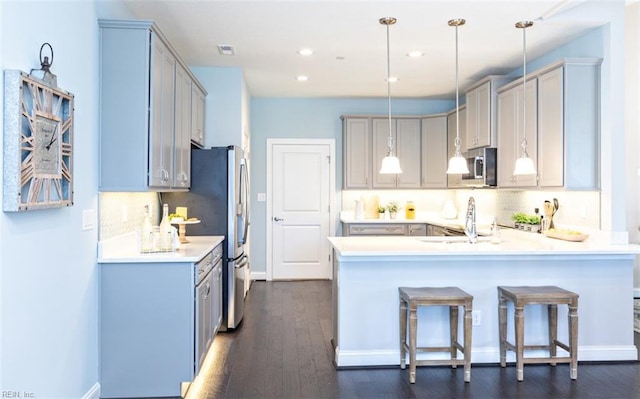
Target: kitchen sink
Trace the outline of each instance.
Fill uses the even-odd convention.
[[[447,243],[460,243],[469,242],[469,238],[466,236],[425,236],[423,237],[419,237],[418,240],[424,242]],[[477,238],[477,242],[490,242],[491,237],[487,236],[480,236]]]

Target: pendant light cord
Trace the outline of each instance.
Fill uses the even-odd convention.
[[[460,153],[461,141],[459,134],[459,126],[460,128],[459,119],[459,66],[458,43],[458,24],[455,27],[455,49],[456,53],[455,66],[456,82],[455,80],[456,88],[456,138],[454,142],[454,145],[456,149],[456,156],[459,156]]]
[[[525,156],[527,155],[527,151],[526,146],[527,148],[526,131],[526,25],[523,28],[523,139],[522,143],[523,151]]]
[[[389,155],[392,155],[393,141],[392,133],[391,116],[391,84],[390,77],[391,79],[390,68],[390,49],[389,28],[389,24],[386,25],[387,49],[387,84],[388,106],[388,114],[389,136],[388,141]]]

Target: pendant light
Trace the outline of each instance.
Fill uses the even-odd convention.
[[[389,29],[389,26],[394,24],[397,22],[396,18],[390,17],[380,18],[379,23],[386,26],[387,48],[387,85],[388,107],[389,136],[388,139],[388,151],[387,156],[383,158],[381,168],[379,172],[381,174],[398,174],[402,173],[400,166],[399,159],[393,155],[393,141],[391,119],[391,84],[390,61]]]
[[[529,156],[527,152],[526,127],[526,28],[531,27],[534,23],[531,21],[520,21],[515,24],[515,27],[523,30],[523,89],[522,93],[523,99],[522,103],[523,105],[523,113],[522,117],[523,123],[523,139],[521,145],[523,150],[522,152],[522,156],[516,160],[514,171],[513,175],[536,175],[536,171],[533,160]]]
[[[466,21],[463,19],[453,19],[448,21],[448,25],[455,27],[456,57],[455,73],[456,75],[456,128],[455,151],[454,156],[450,158],[448,165],[447,174],[468,174],[469,172],[466,159],[460,154],[461,141],[459,133],[459,87],[458,44],[458,27],[464,25]]]

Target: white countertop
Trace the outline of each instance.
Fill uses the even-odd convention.
[[[152,263],[177,262],[191,263],[198,262],[214,248],[224,240],[224,236],[188,236],[189,243],[183,244],[174,252],[152,253],[140,253],[138,249],[136,233],[131,233],[119,237],[99,242],[98,247],[98,263]]]
[[[434,212],[417,212],[415,219],[406,219],[404,212],[399,212],[396,219],[377,219],[373,218],[365,219],[356,219],[353,212],[349,211],[342,211],[340,214],[340,222],[347,224],[396,224],[400,223],[405,224],[429,224],[459,229],[463,229],[465,224],[465,219],[459,217],[452,219],[443,218],[440,213]],[[493,219],[478,215],[476,222],[478,228],[485,228],[489,231]]]
[[[336,250],[339,257],[412,256],[434,256],[438,255],[455,256],[512,256],[583,255],[633,255],[640,254],[640,245],[630,244],[610,244],[608,240],[593,236],[588,238],[583,242],[572,242],[549,238],[541,234],[524,232],[511,229],[501,229],[501,240],[500,244],[494,244],[489,241],[489,237],[480,237],[480,241],[476,244],[469,244],[465,237],[419,237],[397,236],[368,236],[330,237],[329,241]],[[445,239],[450,242],[437,241]]]

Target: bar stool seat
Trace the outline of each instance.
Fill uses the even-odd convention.
[[[406,353],[409,352],[410,383],[415,383],[416,365],[450,365],[455,368],[459,365],[464,365],[464,382],[470,382],[471,336],[472,314],[472,304],[473,296],[457,287],[399,287],[400,311],[400,363],[401,369],[406,369]],[[417,347],[417,310],[418,306],[449,306],[450,338],[450,345],[445,347]],[[416,360],[416,352],[450,352],[451,359],[427,360]],[[464,314],[463,333],[464,346],[458,342],[458,313],[459,305],[463,307]],[[409,320],[409,343],[407,346],[407,316]],[[463,359],[457,359],[458,349],[463,355]]]
[[[499,312],[500,362],[501,367],[506,367],[506,354],[507,350],[515,351],[517,376],[518,381],[523,381],[523,364],[546,363],[554,366],[558,363],[570,363],[570,379],[577,379],[578,320],[578,294],[555,286],[498,286]],[[524,345],[524,306],[533,304],[546,304],[548,309],[548,345]],[[568,305],[568,332],[569,344],[561,342],[557,339],[557,305]],[[512,302],[514,306],[515,345],[507,341],[507,302]],[[548,357],[524,357],[524,350],[546,350],[550,353]],[[557,346],[569,352],[569,356],[563,357],[557,357]]]

